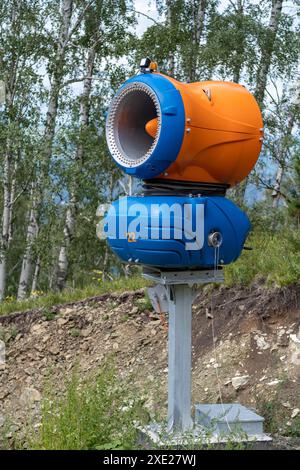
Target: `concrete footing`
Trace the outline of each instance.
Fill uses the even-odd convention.
[[[272,438],[263,433],[263,423],[264,419],[251,410],[239,404],[205,404],[205,405],[195,405],[195,421],[192,428],[186,432],[178,431],[168,431],[168,426],[163,424],[153,423],[147,426],[139,428],[141,435],[143,441],[148,443],[148,445],[160,448],[175,447],[189,449],[198,449],[212,447],[237,447],[241,444],[249,445],[252,448],[264,448],[266,444],[271,442]]]

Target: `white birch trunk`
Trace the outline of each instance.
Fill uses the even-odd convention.
[[[255,96],[258,102],[261,104],[263,103],[269,70],[270,68],[272,56],[274,49],[274,45],[277,33],[279,22],[281,16],[283,0],[272,0],[272,6],[268,28],[268,37],[267,42],[265,46],[261,52],[261,56],[260,61],[258,68],[256,84]]]
[[[68,248],[71,242],[73,236],[75,223],[75,200],[70,202],[70,203],[67,209],[66,214],[65,224],[63,232],[63,242],[60,248],[59,252],[57,272],[57,286],[60,291],[65,287],[68,268],[69,263],[68,260]]]
[[[9,240],[11,220],[11,212],[10,205],[11,201],[10,182],[10,155],[8,150],[5,156],[4,168],[3,181],[3,204],[2,227],[0,249],[0,301],[4,301],[6,284],[7,272],[7,253],[9,245]]]
[[[73,0],[61,0],[61,23],[59,35],[57,43],[57,51],[55,59],[55,68],[52,76],[50,94],[44,132],[44,143],[43,162],[41,180],[47,177],[49,164],[52,152],[52,148],[58,105],[58,100],[60,88],[63,80],[63,75],[62,71],[65,58],[66,48],[69,38],[73,6]],[[32,266],[32,248],[38,231],[32,227],[37,225],[37,211],[41,201],[42,195],[42,188],[37,187],[32,197],[30,215],[27,230],[26,244],[20,276],[18,291],[18,299],[25,298],[29,288]]]
[[[32,188],[33,200],[33,204],[30,210],[29,215],[29,220],[27,228],[26,241],[26,245],[25,252],[23,258],[20,278],[18,287],[17,298],[19,300],[26,298],[29,285],[29,281],[31,274],[32,262],[32,258],[31,254],[35,239],[38,232],[38,226],[36,216],[36,212],[37,200],[34,196],[35,190],[34,184]]]
[[[233,76],[233,80],[235,83],[239,83],[243,66],[244,58],[245,39],[243,35],[243,39],[240,40],[236,45],[236,52],[237,56],[235,60],[235,63]],[[243,1],[241,0],[237,0],[236,13],[236,18],[239,23],[241,23],[237,26],[241,29],[243,26],[244,8]]]
[[[272,0],[272,6],[268,28],[269,35],[268,42],[261,52],[261,56],[258,68],[256,83],[255,96],[259,104],[262,105],[263,103],[271,61],[279,22],[281,15],[283,0]],[[235,192],[238,204],[243,204],[245,201],[245,197],[249,176],[235,189]],[[237,70],[233,81],[238,81],[240,76],[240,70]],[[240,0],[238,3],[238,8],[242,7]]]
[[[296,122],[297,116],[299,112],[300,100],[300,80],[295,85],[295,86],[291,88],[291,92],[292,96],[291,101],[292,103],[289,111],[289,115],[286,128],[285,129],[282,136],[281,141],[276,158],[278,162],[278,166],[276,174],[274,189],[272,193],[273,202],[272,206],[275,210],[278,206],[280,201],[281,195],[281,187],[283,179],[284,173],[285,168],[287,164],[287,153],[289,142],[289,140],[292,135],[293,129]]]
[[[194,45],[193,49],[194,53],[194,57],[191,58],[191,63],[189,75],[189,81],[192,82],[196,80],[196,72],[198,68],[199,64],[199,54],[200,42],[202,38],[204,31],[204,26],[205,16],[206,12],[207,0],[198,0],[198,6],[196,6],[195,23]]]
[[[65,288],[66,284],[69,263],[68,254],[68,249],[72,239],[76,222],[76,207],[77,203],[76,192],[76,180],[75,183],[75,188],[71,189],[71,197],[69,205],[67,209],[63,233],[63,241],[59,251],[57,271],[57,287],[60,291]],[[80,126],[82,132],[89,125],[90,105],[90,97],[92,89],[92,78],[95,60],[95,48],[96,42],[89,48],[86,64],[86,78],[84,81],[83,90],[80,103]],[[76,161],[79,170],[83,163],[84,155],[84,146],[82,142],[77,146],[76,157]]]
[[[15,179],[15,175],[17,167],[17,163],[15,161],[15,172],[12,167],[13,163],[13,157],[11,147],[11,138],[8,134],[6,141],[6,147],[3,171],[3,200],[2,223],[0,235],[0,303],[5,297],[5,292],[7,280],[7,257],[12,235],[12,214],[14,197],[16,180]],[[5,87],[5,105],[8,111],[13,106],[14,102],[15,90],[18,68],[18,57],[11,64],[10,75]],[[11,24],[9,25],[12,31],[14,30],[14,25],[16,17],[17,5],[13,5],[11,13]]]
[[[173,0],[166,0],[167,13],[166,14],[166,22],[168,27],[172,29],[173,21],[172,6]],[[168,60],[167,71],[170,76],[174,76],[175,70],[175,59],[174,54],[172,51],[169,55]]]
[[[31,291],[31,296],[34,296],[37,290],[39,273],[40,271],[40,265],[41,259],[40,261],[40,256],[37,257],[36,263],[33,277]]]

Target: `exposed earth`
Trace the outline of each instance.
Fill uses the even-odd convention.
[[[167,396],[167,318],[158,315],[152,309],[142,290],[134,292],[102,295],[74,303],[57,306],[47,310],[39,309],[0,317],[0,430],[8,419],[13,422],[13,432],[22,432],[23,423],[31,416],[38,422],[40,405],[46,380],[50,373],[59,391],[75,366],[79,367],[82,374],[88,374],[96,370],[111,353],[115,356],[119,373],[130,377],[136,393],[144,396],[150,413],[159,410],[165,411]],[[287,437],[276,437],[279,447],[300,449],[300,407],[300,284],[284,287],[266,288],[263,281],[257,283],[250,288],[216,288],[208,287],[201,290],[193,305],[193,402],[199,403],[234,402],[239,402],[254,408],[265,415],[267,428],[272,430],[276,418],[278,435]]]

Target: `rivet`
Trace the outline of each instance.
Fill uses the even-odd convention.
[[[190,133],[191,129],[189,128],[187,128],[186,131],[188,133]]]

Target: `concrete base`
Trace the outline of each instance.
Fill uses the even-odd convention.
[[[264,418],[260,416],[251,410],[237,403],[232,404],[200,404],[195,406],[195,423],[203,426],[212,430],[212,431],[224,436],[231,435],[244,435],[248,437],[260,435],[263,435],[263,426]]]
[[[250,444],[251,448],[265,448],[266,444],[271,442],[273,439],[265,434],[260,434],[248,436],[235,434],[231,435],[221,435],[217,432],[212,432],[203,426],[199,425],[195,425],[192,430],[184,433],[178,432],[171,433],[167,431],[167,426],[157,423],[153,423],[143,427],[138,427],[140,434],[140,443],[144,446],[151,448],[154,447],[164,449],[173,447],[192,450],[193,449],[202,449],[214,447],[226,448],[226,446],[237,447],[241,444]]]
[[[226,447],[226,445],[251,444],[251,448],[265,448],[257,444],[264,444],[272,442],[272,438],[263,433],[263,418],[254,412],[239,404],[205,404],[205,405],[195,405],[195,422],[191,430],[185,432],[179,431],[168,431],[167,425],[153,423],[147,426],[139,428],[143,441],[161,448],[174,447],[193,449],[199,449],[214,446]]]

